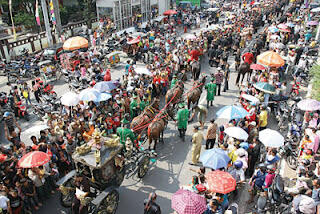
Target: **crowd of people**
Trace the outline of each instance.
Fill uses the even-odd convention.
[[[310,9],[303,9],[301,0],[290,3],[284,0],[264,3],[247,5],[241,2],[231,5],[236,15],[227,16],[221,27],[214,30],[203,30],[198,34],[192,34],[193,39],[180,37],[181,30],[185,33],[191,29],[200,26],[200,14],[179,10],[176,15],[164,19],[166,26],[155,22],[146,24],[146,36],[139,37],[139,42],[128,46],[134,60],[127,61],[122,79],[115,81],[116,88],[111,91],[112,99],[99,103],[82,101],[75,107],[62,106],[60,113],[48,112],[45,118],[48,128],[40,131],[40,137],[30,136],[31,144],[21,140],[21,129],[13,114],[8,112],[4,114],[5,135],[10,143],[10,148],[0,147],[1,174],[2,178],[0,198],[0,207],[3,213],[33,213],[57,188],[56,181],[74,168],[72,155],[78,147],[90,141],[97,127],[106,131],[106,135],[118,134],[123,144],[128,136],[134,141],[137,136],[132,135],[132,131],[123,131],[134,117],[138,116],[156,98],[163,99],[169,89],[175,88],[180,80],[185,81],[195,61],[204,62],[207,54],[210,66],[217,67],[204,87],[207,93],[207,105],[196,105],[189,109],[185,103],[179,103],[176,119],[180,136],[184,141],[190,113],[194,117],[198,115],[199,126],[194,126],[192,140],[192,156],[191,165],[199,165],[202,143],[206,139],[205,149],[222,148],[230,158],[228,166],[223,169],[231,174],[236,180],[238,187],[249,179],[251,197],[249,202],[253,201],[258,192],[267,191],[271,186],[279,168],[280,157],[276,148],[264,148],[258,137],[260,131],[268,127],[270,95],[254,87],[254,83],[267,82],[275,87],[278,96],[287,99],[291,92],[287,82],[288,74],[296,63],[295,76],[306,64],[304,51],[315,44],[312,36],[316,29],[307,25]],[[231,56],[235,56],[235,70],[240,73],[241,62],[252,64],[257,62],[257,55],[270,48],[287,60],[285,65],[275,69],[274,72],[254,70],[248,80],[248,84],[243,86],[239,76],[236,82],[240,88],[240,97],[245,94],[255,96],[261,104],[253,103],[241,98],[237,104],[250,112],[248,117],[241,119],[232,119],[226,125],[218,126],[215,119],[211,119],[206,131],[204,131],[208,113],[213,108],[215,96],[220,96],[229,89],[230,72],[231,66],[227,61]],[[314,168],[315,158],[319,148],[318,115],[313,112],[306,112],[300,138],[296,138],[300,153],[296,185],[287,189],[294,197],[294,213],[314,214],[319,201],[319,164]],[[79,62],[74,71],[80,79],[88,79],[91,87],[101,80],[108,81],[112,80],[110,69],[102,66],[97,48],[105,38],[102,32],[97,31],[90,36],[94,48],[88,50],[90,59],[79,57]],[[201,167],[192,178],[190,185],[181,187],[205,196],[208,201],[207,210],[203,213],[225,213],[229,206],[229,201],[234,199],[237,191],[227,194],[213,193],[209,191],[206,182],[206,168]],[[40,91],[41,79],[36,79],[30,88],[27,83],[11,86],[12,102],[16,103],[24,99],[28,106],[33,102],[43,102]],[[26,169],[17,168],[17,161],[24,155],[32,151],[41,151],[50,155],[51,161],[43,166]],[[246,142],[230,137],[223,132],[229,127],[239,127],[246,131],[249,136]],[[152,194],[145,204],[145,213],[160,213],[160,206],[155,203],[156,195]],[[151,74],[139,74],[136,64],[137,60],[145,62]],[[271,32],[269,29],[282,23],[291,23],[287,31]],[[304,200],[312,200],[313,206],[309,212],[301,205]],[[108,29],[115,28],[110,20],[99,25]],[[133,39],[131,33],[124,33],[128,42]],[[72,212],[83,213],[83,207],[78,207]],[[31,92],[34,92],[35,101],[30,100]],[[299,85],[299,78],[294,78],[294,84]],[[223,2],[219,13],[224,14]],[[288,45],[288,49],[274,43]],[[136,16],[134,22],[139,22]],[[114,34],[114,39],[120,39]]]

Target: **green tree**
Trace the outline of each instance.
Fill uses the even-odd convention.
[[[320,101],[320,66],[319,64],[315,64],[311,69],[310,71],[311,73],[312,89],[312,98],[317,100]]]

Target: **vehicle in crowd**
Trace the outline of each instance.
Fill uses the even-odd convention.
[[[42,54],[43,58],[43,60],[58,61],[59,59],[60,54],[64,53],[63,52],[63,43],[58,43],[56,44],[55,44],[45,49],[44,50]]]
[[[116,65],[120,63],[120,52],[118,51],[114,51],[116,52],[113,52],[107,55],[105,59],[108,62],[105,64],[108,64],[112,66],[118,66]]]
[[[40,75],[43,80],[45,84],[50,81],[57,81],[59,73],[60,73],[59,69],[56,68],[53,64],[51,60],[46,60],[38,63],[38,65],[40,68]]]

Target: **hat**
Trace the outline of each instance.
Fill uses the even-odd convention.
[[[179,103],[178,106],[180,108],[181,108],[185,107],[185,103],[181,102],[183,103]]]
[[[252,121],[252,123],[251,121],[249,125],[256,126],[256,122],[254,121]]]

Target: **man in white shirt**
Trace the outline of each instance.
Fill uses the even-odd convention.
[[[10,200],[6,197],[6,193],[5,192],[1,192],[0,195],[0,207],[4,212],[5,214],[10,208]]]

